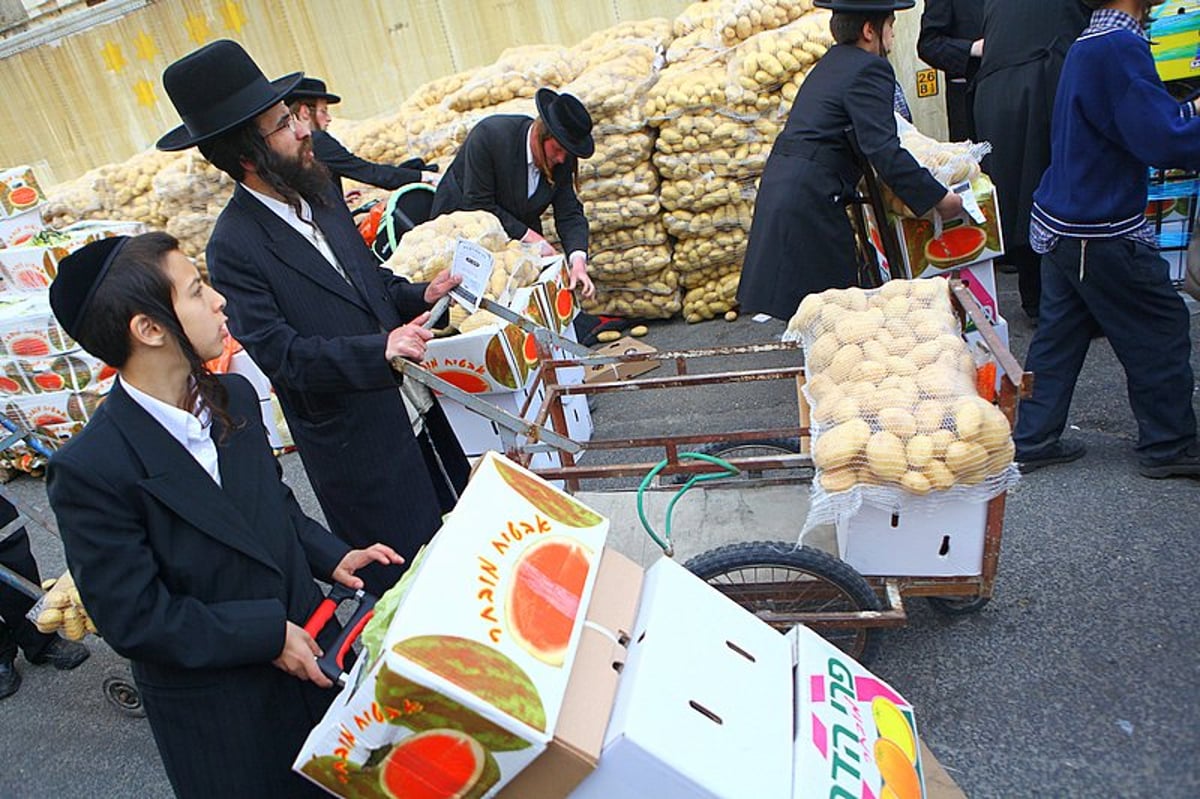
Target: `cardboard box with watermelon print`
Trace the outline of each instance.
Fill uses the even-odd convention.
[[[438,787],[431,795],[477,799],[491,796],[542,753],[553,738],[579,644],[608,529],[608,520],[504,457],[491,452],[478,463],[458,503],[420,559],[389,624],[379,657],[361,657],[345,688],[307,740],[293,767],[337,796],[406,796],[414,785]]]
[[[45,202],[46,197],[32,168],[27,165],[0,170],[0,219],[10,218],[29,211]]]
[[[533,336],[516,326],[498,323],[467,332],[429,341],[426,357],[422,364],[433,373],[469,393],[484,394],[520,391],[527,386],[536,370],[537,360]],[[548,298],[552,292],[557,297],[565,283],[560,257],[550,258],[537,284],[511,292],[506,306],[538,324],[557,332],[572,328],[570,323],[578,311],[572,303],[568,313],[565,300],[558,305],[567,313],[565,319],[550,307]]]
[[[996,258],[1004,253],[1004,247],[999,208],[994,187],[984,175],[973,182],[972,189],[985,220],[981,225],[965,217],[945,222],[941,237],[934,238],[934,223],[928,218],[896,217],[893,222],[904,261],[903,268],[897,273],[895,265],[891,265],[894,277],[918,278]]]
[[[97,409],[112,386],[113,380],[109,379],[86,391],[63,391],[48,393],[3,397],[3,412],[12,422],[30,430],[40,429],[60,439],[65,439],[81,430]]]
[[[8,294],[0,296],[0,358],[40,359],[73,352],[79,347],[58,324],[50,308],[48,294],[43,292],[27,294]]]

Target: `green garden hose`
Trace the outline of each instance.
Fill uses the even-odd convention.
[[[647,533],[664,552],[669,557],[673,557],[674,552],[671,540],[671,520],[673,509],[677,501],[690,489],[699,482],[736,476],[740,471],[736,466],[720,458],[702,453],[682,452],[678,454],[678,460],[701,460],[719,466],[725,470],[723,473],[714,473],[696,474],[690,477],[676,493],[667,506],[663,537],[659,537],[646,517],[644,510],[644,493],[655,477],[671,462],[665,458],[650,470],[640,483],[637,493],[637,509],[640,522]]]

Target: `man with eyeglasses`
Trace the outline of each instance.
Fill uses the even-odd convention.
[[[341,194],[343,177],[368,185],[390,190],[419,181],[436,187],[440,174],[431,169],[419,158],[410,159],[398,165],[376,163],[368,161],[354,154],[328,132],[331,116],[329,106],[341,102],[340,96],[329,92],[323,80],[305,76],[284,100],[295,117],[307,125],[311,132],[312,146],[316,158],[330,170]]]
[[[432,333],[423,327],[432,305],[458,282],[445,271],[428,284],[412,284],[381,267],[358,233],[348,209],[335,194],[329,170],[314,156],[309,126],[294,117],[282,100],[301,82],[300,72],[269,82],[248,54],[234,41],[216,41],[167,66],[163,86],[185,123],[159,139],[158,149],[175,151],[197,146],[208,161],[239,183],[216,223],[206,251],[212,284],[226,297],[230,330],[273,384],[310,481],[331,530],[353,546],[382,541],[409,560],[433,536],[465,485],[470,466],[435,399],[426,413],[422,437],[417,439],[400,391],[401,379],[389,364],[396,356],[420,362]],[[360,572],[368,591],[378,595],[395,583],[402,567],[376,564]]]

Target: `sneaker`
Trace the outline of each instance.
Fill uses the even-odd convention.
[[[68,670],[76,668],[90,656],[90,652],[84,645],[61,638],[56,636],[41,652],[34,656],[26,655],[26,660],[35,665],[52,664],[57,670]]]
[[[1139,464],[1139,472],[1142,476],[1153,479],[1160,479],[1176,477],[1200,477],[1200,443],[1194,443],[1184,451],[1171,459],[1163,461],[1144,461]]]
[[[1060,440],[1042,449],[1038,454],[1023,457],[1019,452],[1016,459],[1021,474],[1027,474],[1047,466],[1072,462],[1081,458],[1086,452],[1086,446],[1081,442],[1069,440]]]

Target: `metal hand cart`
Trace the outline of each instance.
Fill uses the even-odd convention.
[[[702,359],[779,352],[802,354],[798,344],[782,343],[608,356],[580,356],[554,352],[552,334],[537,336],[542,368],[535,380],[542,380],[546,400],[531,422],[505,416],[474,396],[472,408],[520,435],[510,435],[509,457],[528,466],[534,452],[557,451],[561,466],[534,469],[544,478],[563,481],[569,491],[578,491],[584,479],[641,478],[652,472],[659,480],[655,490],[678,490],[677,480],[690,487],[698,476],[718,476],[726,467],[702,456],[718,455],[742,473],[739,480],[709,480],[706,487],[744,490],[750,502],[757,487],[772,484],[804,484],[812,480],[807,404],[800,390],[806,377],[803,366],[699,372]],[[994,593],[1006,497],[1003,493],[987,502],[982,563],[978,574],[944,577],[864,576],[833,554],[791,541],[749,541],[726,544],[690,559],[685,566],[781,631],[803,622],[859,660],[869,660],[878,648],[878,631],[906,623],[906,598],[925,597],[940,613],[957,614],[980,610]],[[782,428],[574,441],[568,438],[563,402],[566,398],[709,385],[726,385],[779,380],[795,382],[798,425]],[[951,295],[961,323],[972,322],[993,356],[1001,382],[997,403],[1012,424],[1018,398],[1032,391],[1032,378],[1003,344],[982,308],[961,281],[951,281]],[[559,369],[650,361],[674,366],[674,374],[612,382],[562,384],[555,379]],[[618,453],[650,450],[663,455],[660,461],[625,461],[617,463],[578,463],[575,456],[582,451]],[[442,390],[426,372],[408,367],[405,373]]]

